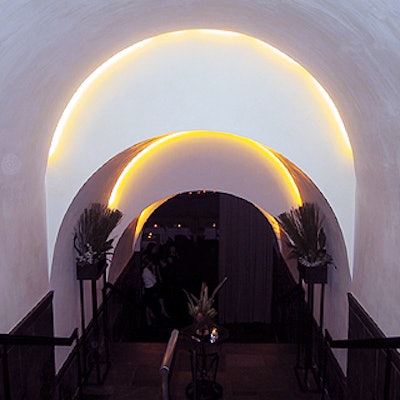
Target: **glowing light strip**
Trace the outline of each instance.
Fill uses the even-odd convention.
[[[311,78],[316,87],[326,101],[339,127],[342,136],[350,153],[352,154],[351,144],[343,122],[337,109],[333,101],[318,81],[312,75],[293,59],[281,51],[259,39],[236,32],[211,29],[192,29],[188,30],[170,32],[143,40],[121,51],[113,56],[101,65],[85,80],[74,94],[65,109],[58,123],[53,136],[49,152],[48,160],[50,160],[55,153],[65,127],[75,108],[85,93],[95,80],[101,76],[109,68],[118,62],[126,56],[149,44],[157,38],[169,35],[176,35],[193,32],[197,32],[228,37],[244,37],[252,40],[263,47],[274,53],[284,60],[299,68],[304,73]]]
[[[259,39],[253,38],[258,44],[267,49],[294,66],[306,76],[311,78],[312,83],[325,101],[327,106],[332,114],[334,119],[338,126],[338,128],[346,146],[346,148],[352,157],[352,149],[348,134],[346,130],[345,126],[339,112],[335,104],[332,99],[324,88],[315,77],[308,72],[304,67],[289,56],[276,48],[263,41]]]
[[[255,143],[265,152],[267,153],[269,157],[273,160],[280,170],[283,176],[284,175],[285,176],[289,183],[289,187],[291,188],[292,194],[295,200],[298,205],[302,205],[302,199],[298,188],[293,177],[282,161],[270,150],[265,146],[258,143],[254,142]]]
[[[346,147],[351,157],[353,153],[352,151],[352,147],[350,142],[349,137],[342,119],[338,110],[337,109],[335,104],[329,95],[320,83],[310,74],[310,76],[315,86],[326,102],[338,126],[339,130],[346,145]]]
[[[272,52],[279,57],[290,63],[291,65],[303,68],[301,67],[302,66],[289,56],[271,45],[261,40],[256,38],[250,37],[251,38],[257,43],[266,49]],[[308,73],[305,69],[303,70]]]
[[[214,35],[228,37],[237,37],[244,36],[251,37],[240,33],[232,31],[221,30],[213,29],[194,29],[189,31],[197,31],[201,33],[211,34]]]
[[[134,168],[137,163],[156,149],[167,142],[182,136],[185,135],[204,135],[225,136],[236,141],[241,141],[248,145],[250,144],[251,146],[264,153],[274,164],[277,169],[284,178],[287,183],[294,200],[298,205],[302,204],[301,196],[298,188],[291,174],[284,164],[266,147],[250,139],[230,134],[218,132],[198,131],[184,131],[166,135],[157,140],[154,141],[150,144],[130,161],[119,176],[112,190],[108,203],[108,207],[112,208],[116,207],[116,201],[120,196],[120,192],[124,182],[127,178],[127,176]]]
[[[162,199],[152,204],[142,211],[139,216],[138,221],[136,225],[134,238],[134,242],[135,244],[144,226],[148,219],[151,215],[158,207],[172,197],[168,197],[163,199]]]
[[[273,229],[274,232],[279,239],[280,231],[280,227],[275,217],[262,208],[254,204],[254,205],[264,216],[268,221]]]
[[[150,144],[130,161],[124,169],[118,178],[112,190],[108,203],[108,207],[112,208],[117,199],[117,195],[122,184],[125,178],[129,172],[134,166],[136,164],[142,159],[150,152],[157,147],[161,145],[165,142],[179,136],[182,136],[188,132],[184,131],[176,133],[166,135],[155,141]]]
[[[58,123],[55,131],[52,140],[49,152],[49,160],[54,155],[62,134],[73,111],[76,106],[85,93],[95,80],[101,76],[106,70],[129,54],[149,44],[155,38],[150,38],[139,42],[121,51],[109,59],[96,69],[79,87],[70,100],[65,109]]]

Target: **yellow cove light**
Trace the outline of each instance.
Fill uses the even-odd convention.
[[[196,138],[200,136],[205,137],[209,140],[213,138],[223,138],[227,140],[239,142],[245,146],[251,146],[251,148],[267,159],[272,164],[291,194],[293,200],[297,205],[301,205],[302,201],[299,190],[293,178],[288,170],[282,162],[266,147],[250,139],[230,134],[220,132],[200,131],[183,131],[185,132],[172,133],[153,141],[130,161],[126,166],[118,178],[112,190],[109,198],[108,205],[111,209],[117,207],[119,200],[122,196],[124,187],[127,185],[135,170],[143,161],[147,160],[153,156],[155,152],[161,150],[162,146],[166,146],[172,142],[180,139],[184,136],[189,136],[189,139]]]

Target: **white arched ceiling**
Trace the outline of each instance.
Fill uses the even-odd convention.
[[[154,209],[164,201],[178,193],[197,191],[217,191],[231,194],[251,202],[263,213],[273,226],[277,224],[273,217],[290,208],[299,206],[303,201],[318,203],[325,220],[328,250],[341,270],[339,277],[332,276],[331,282],[343,279],[340,290],[335,290],[335,296],[345,287],[342,298],[346,301],[350,274],[343,234],[334,213],[324,197],[309,178],[291,162],[281,155],[262,145],[249,139],[226,133],[205,131],[191,131],[172,134],[157,138],[144,144],[132,157],[129,163],[129,157],[121,155],[112,160],[121,168],[121,164],[125,166],[123,173],[111,172],[114,177],[111,181],[109,176],[111,169],[109,163],[95,174],[98,178],[90,179],[73,203],[79,202],[81,208],[85,203],[85,192],[96,186],[102,189],[101,201],[107,202],[111,208],[117,208],[123,212],[123,219],[112,235],[120,238],[133,219],[140,215],[131,240],[125,259],[119,255],[117,263],[113,263],[113,276],[117,277],[132,256],[132,249],[145,221]],[[341,310],[347,309],[341,303]]]
[[[206,131],[192,131],[171,134],[155,141],[132,160],[126,167],[109,198],[109,206],[120,210],[124,215],[125,222],[115,230],[115,234],[119,237],[131,220],[155,201],[180,193],[195,190],[217,190],[248,199],[274,215],[302,204],[300,192],[292,176],[283,163],[267,148],[251,140],[230,134]]]
[[[400,193],[399,142],[398,135],[400,116],[398,103],[400,59],[399,45],[400,41],[400,3],[394,0],[380,1],[271,0],[267,2],[248,0],[210,0],[198,1],[176,0],[117,1],[101,0],[87,2],[76,0],[66,2],[13,0],[2,4],[0,38],[2,44],[1,71],[0,124],[1,130],[0,173],[2,217],[0,246],[3,254],[0,271],[2,309],[0,327],[3,332],[11,330],[48,291],[48,248],[53,248],[54,241],[46,242],[46,214],[52,217],[53,211],[46,211],[44,178],[51,140],[58,121],[75,90],[93,71],[113,54],[141,40],[171,31],[203,27],[241,32],[268,42],[301,63],[323,86],[334,100],[344,121],[352,143],[357,180],[353,292],[386,334],[398,335],[400,328],[400,310],[397,299],[400,276],[397,245],[400,225],[399,199]],[[145,137],[154,133],[142,132]]]
[[[345,130],[330,99],[311,75],[298,64],[267,44],[248,36],[236,33],[205,30],[192,30],[166,34],[143,41],[119,53],[100,67],[85,81],[69,104],[57,128],[51,148],[46,177],[49,253],[51,259],[56,236],[66,210],[81,186],[102,164],[124,149],[148,137],[183,130],[219,130],[250,138],[281,153],[308,174],[324,194],[337,215],[351,256],[353,245],[354,207],[355,180],[352,156]],[[229,181],[229,174],[220,178]]]

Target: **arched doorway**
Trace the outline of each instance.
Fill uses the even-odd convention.
[[[74,258],[71,235],[75,223],[83,209],[91,201],[108,202],[117,187],[117,206],[124,214],[122,222],[113,235],[119,238],[118,246],[126,249],[114,256],[110,270],[112,281],[120,275],[121,269],[130,258],[137,239],[137,231],[140,231],[140,220],[156,202],[162,203],[175,194],[185,192],[195,187],[210,191],[215,190],[236,195],[253,203],[263,212],[269,211],[274,216],[303,200],[318,202],[327,217],[330,243],[341,265],[348,265],[346,251],[341,230],[335,215],[326,200],[309,178],[297,167],[278,153],[257,142],[235,135],[220,132],[198,131],[189,131],[167,135],[140,143],[125,150],[101,167],[86,183],[75,197],[68,210],[58,234],[54,255],[51,283],[55,291],[54,303],[56,332],[61,335],[71,327],[79,324],[79,315],[75,312],[79,307],[79,290],[73,272]],[[332,305],[329,312],[344,321],[346,314],[346,294],[349,277],[342,273],[332,276],[336,282],[341,281],[337,291],[327,296],[327,303]],[[132,221],[138,217],[138,226],[129,229]]]
[[[165,338],[159,333],[166,327],[164,336],[168,335],[171,327],[181,327],[192,322],[187,310],[187,300],[182,289],[198,295],[203,280],[213,290],[222,279],[227,275],[228,281],[217,297],[218,322],[230,327],[234,340],[241,341],[251,340],[262,341],[275,341],[275,333],[273,325],[273,298],[277,298],[276,290],[283,291],[282,282],[274,282],[274,270],[283,267],[276,257],[279,251],[274,231],[265,216],[250,202],[229,194],[212,191],[198,191],[178,194],[158,207],[149,217],[142,231],[139,250],[122,273],[120,285],[137,299],[137,312],[142,314],[130,327],[130,331],[119,332],[127,340],[149,341]],[[160,318],[152,323],[158,328],[156,333],[145,325],[140,268],[142,257],[153,256],[161,271],[161,276],[166,277],[163,296],[170,319]],[[167,258],[172,246],[178,255],[173,264],[165,265],[161,260]],[[119,321],[123,327],[127,325],[120,321],[129,318],[121,316]]]
[[[64,230],[64,222],[71,225],[72,221],[91,198],[103,202],[129,160],[129,154],[134,157],[144,149],[143,153],[161,138],[149,138],[148,134],[168,136],[164,133],[199,128],[234,132],[272,147],[283,154],[311,176],[328,198],[340,222],[342,231],[336,237],[340,243],[340,262],[348,268],[349,264],[343,244],[343,232],[350,253],[352,249],[353,223],[354,171],[352,158],[347,151],[343,151],[342,124],[321,86],[303,67],[267,44],[241,34],[200,30],[167,34],[136,45],[110,59],[93,73],[77,91],[60,120],[57,132],[64,131],[57,156],[49,158],[46,173],[46,182],[49,264],[50,283],[55,292],[55,332],[60,335],[67,334],[77,321],[75,297],[77,291],[73,279],[67,272],[73,256],[69,246],[59,245],[70,232]],[[280,202],[275,208],[271,206],[272,197],[262,199],[248,187],[239,192],[232,189],[235,183],[226,180],[214,186],[214,182],[210,180],[199,186],[234,193],[249,199],[261,207],[274,209],[273,215],[293,205],[291,201]],[[129,89],[129,95],[139,95],[138,107],[131,107],[132,101],[122,101],[120,107],[115,107],[115,95],[120,94],[125,98],[128,75],[147,92],[142,97],[136,86]],[[334,313],[339,310],[340,319],[345,320],[346,295],[348,282],[347,277],[340,284],[340,305],[333,305]],[[107,123],[100,122],[106,109],[123,111],[124,118],[108,118]],[[205,52],[194,70],[192,61],[201,54],[192,43],[200,43],[204,38]],[[128,67],[129,74],[122,74],[120,67],[130,64],[112,62],[123,59],[134,63],[135,68]],[[303,112],[304,96],[310,96],[312,106],[308,112]],[[148,96],[150,84],[161,82],[155,96]],[[159,62],[142,56],[147,54],[152,57],[166,55],[168,62]],[[283,74],[281,79],[275,79],[278,75],[271,72],[270,60]],[[313,114],[317,120],[324,116],[320,129],[313,123],[307,128]],[[163,85],[167,82],[182,85],[182,90],[171,90]],[[298,89],[285,91],[287,97],[281,95],[290,79]],[[307,182],[303,183],[304,197],[313,197]],[[181,67],[189,73],[195,72],[195,78],[183,79]],[[147,78],[142,80],[137,67],[140,60]],[[123,121],[121,128],[109,127],[108,121]],[[288,105],[291,101],[300,99],[298,112]],[[139,204],[135,216],[155,199]],[[97,95],[97,90],[112,88],[112,94]],[[227,64],[226,51],[232,45],[232,61]],[[192,57],[181,51],[180,43],[186,49],[195,50]],[[172,187],[172,193],[188,189],[185,183],[181,187]],[[246,177],[254,177],[264,169],[253,166],[254,173]],[[101,72],[107,72],[109,80],[97,80]],[[345,324],[337,324],[339,337],[345,330]],[[230,159],[234,161],[243,156],[241,149]],[[105,167],[102,178],[97,172],[103,162]],[[142,140],[136,149],[122,150]],[[336,191],[336,181],[348,189]],[[101,113],[93,112],[99,98]],[[79,188],[85,183],[87,191],[83,197]],[[293,116],[307,116],[302,121],[292,120]],[[198,91],[186,83],[201,84]],[[221,154],[213,154],[211,158],[217,163]],[[293,127],[283,126],[283,122],[294,121]],[[153,178],[149,170],[139,175]],[[145,101],[157,99],[154,107]],[[204,157],[214,148],[209,146],[204,152]],[[95,127],[90,124],[84,129],[84,122],[95,122]],[[278,84],[276,90],[271,90],[271,84]],[[67,308],[63,299],[74,306]],[[239,68],[238,60],[247,64]],[[177,57],[171,57],[171,51],[176,51]],[[200,112],[199,105],[205,106],[204,112]],[[203,167],[209,166],[206,156]],[[284,188],[280,188],[276,193],[283,194]],[[255,74],[255,66],[262,72]],[[270,115],[266,118],[266,110],[270,110]],[[170,192],[158,195],[171,196]],[[158,106],[166,113],[160,114]],[[244,178],[240,184],[249,183]],[[218,61],[222,53],[223,63]],[[167,52],[164,45],[171,46]],[[80,203],[75,202],[76,197],[80,198]],[[155,75],[148,74],[151,68]],[[213,86],[206,90],[207,83]],[[92,151],[95,142],[97,151]],[[129,115],[133,120],[124,119]],[[133,57],[120,57],[128,54]],[[122,86],[118,86],[115,77]],[[193,95],[193,100],[186,100]]]

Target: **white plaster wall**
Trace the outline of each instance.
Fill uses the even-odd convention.
[[[397,243],[399,232],[399,142],[397,133],[400,119],[398,106],[400,54],[399,2],[392,0],[377,2],[372,0],[292,1],[288,0],[264,2],[239,0],[203,1],[105,1],[41,1],[15,0],[1,4],[0,23],[0,97],[1,231],[0,291],[1,309],[0,329],[7,332],[48,290],[46,252],[44,177],[46,161],[52,134],[65,106],[80,83],[110,55],[138,40],[171,30],[193,27],[210,27],[243,32],[263,39],[296,59],[318,79],[335,101],[343,118],[353,146],[357,181],[355,230],[356,234],[353,292],[387,334],[398,334],[400,329],[400,312],[397,299],[399,273]]]
[[[131,222],[142,210],[161,198],[165,198],[177,193],[204,189],[215,190],[236,195],[254,203],[274,216],[296,205],[296,200],[286,184],[282,183],[281,171],[271,158],[266,157],[259,147],[232,135],[205,132],[180,135],[158,147],[140,161],[129,178],[120,198],[115,205],[123,214],[122,220],[111,236],[118,238],[124,231],[123,238],[115,249],[117,262],[112,261],[109,277],[112,283],[133,254],[132,233],[126,232]],[[73,230],[80,214],[91,201],[106,202],[121,168],[129,162],[132,157],[145,148],[143,143],[121,153],[95,173],[78,193],[65,216],[57,239],[51,285],[54,290],[55,333],[59,336],[67,335],[76,326],[80,326],[78,286],[75,275],[75,255],[72,246]],[[279,156],[292,174],[304,201],[315,202],[319,204],[324,215],[328,237],[328,249],[339,269],[330,269],[326,300],[325,325],[335,337],[344,337],[347,332],[348,311],[346,294],[350,284],[350,274],[343,236],[334,213],[313,183],[298,168],[283,157]],[[69,349],[58,349],[56,353],[57,367],[61,366]],[[86,291],[86,322],[91,321],[90,290]],[[339,361],[345,370],[345,354],[339,354]],[[316,306],[315,316],[319,319],[319,310]],[[316,301],[317,306],[319,299],[317,290]],[[101,293],[100,289],[97,295],[100,299]]]
[[[134,218],[150,205],[163,198],[182,192],[201,189],[217,190],[238,195],[266,208],[275,215],[296,205],[296,200],[288,187],[283,183],[279,170],[271,159],[265,158],[258,148],[224,134],[214,135],[205,133],[193,139],[190,135],[185,135],[167,145],[161,146],[150,157],[146,157],[135,170],[134,176],[130,179],[120,199],[115,205],[123,214],[122,220],[112,234],[117,240]],[[73,233],[80,214],[92,202],[107,203],[111,190],[123,168],[142,146],[138,145],[121,153],[96,172],[78,193],[65,215],[56,243],[53,269],[51,275],[51,286],[54,290],[55,331],[58,336],[68,335],[70,330],[79,325],[80,317],[78,311],[78,284],[75,273],[75,253],[73,247]],[[90,317],[90,306],[86,312]]]
[[[271,215],[276,215],[296,205],[296,199],[290,187],[274,161],[258,148],[234,135],[204,132],[194,132],[180,136],[160,146],[138,163],[122,192],[121,198],[113,205],[124,213],[123,219],[128,223],[144,209],[159,200],[179,193],[200,190],[215,190],[236,195],[249,200],[268,211]],[[117,235],[125,229],[122,223],[115,231]]]
[[[105,71],[80,94],[79,100],[70,113],[53,156],[49,160],[46,177],[47,194],[49,259],[53,253],[52,245],[62,219],[72,199],[84,182],[106,161],[122,150],[149,136],[184,130],[204,129],[229,132],[254,139],[285,155],[306,172],[323,192],[334,209],[342,227],[348,246],[351,266],[353,243],[355,182],[353,160],[337,121],[311,76],[299,65],[252,38],[239,34],[222,34],[204,30],[161,35],[128,49],[117,63],[109,65]]]
[[[288,160],[284,160],[300,189],[301,195],[304,201],[318,204],[322,216],[327,237],[327,248],[334,261],[334,265],[331,265],[328,270],[328,283],[325,288],[324,301],[324,317],[322,323],[322,329],[328,329],[333,338],[343,338],[347,337],[348,327],[348,303],[347,294],[351,289],[351,283],[352,279],[350,269],[348,265],[348,258],[343,233],[339,225],[335,214],[323,195],[309,178],[299,171],[297,167],[289,162]],[[320,285],[315,285],[314,314],[316,320],[320,322],[320,312],[321,290]],[[334,353],[342,367],[343,371],[346,371],[347,361],[347,350],[334,349]],[[293,276],[298,277],[297,264],[295,260],[287,260]]]

